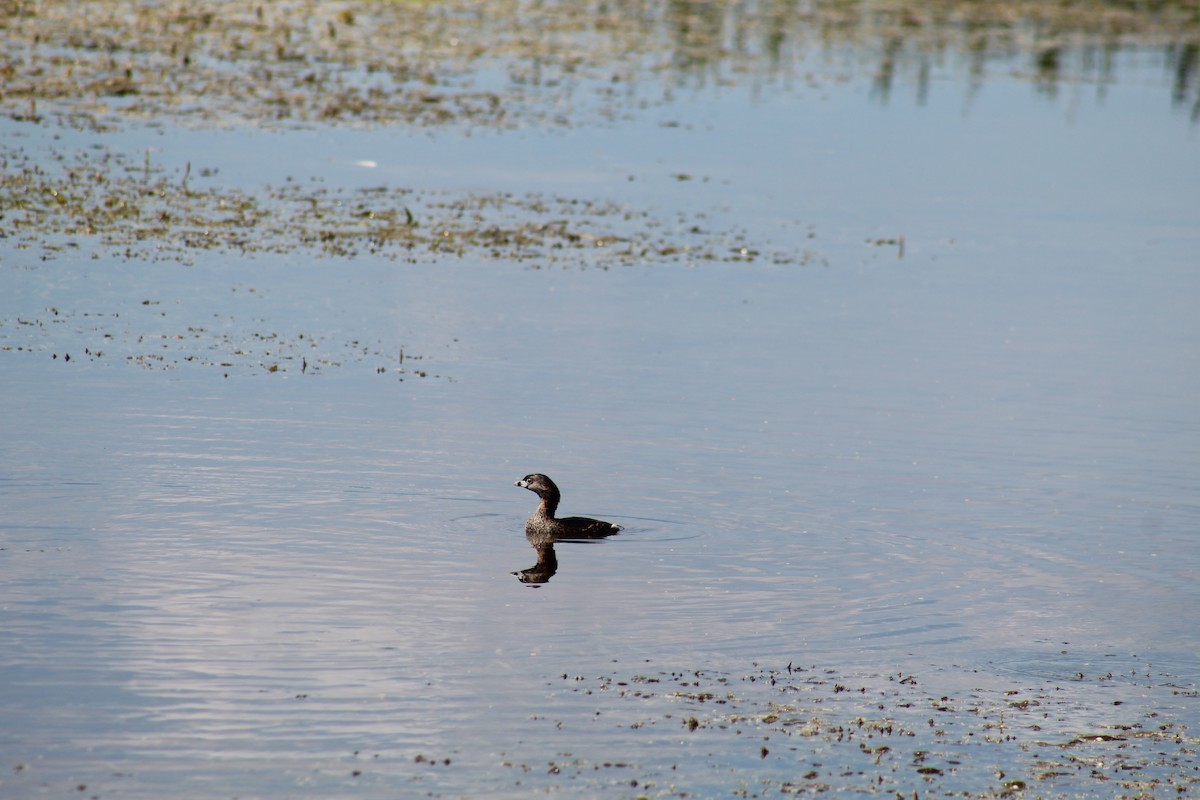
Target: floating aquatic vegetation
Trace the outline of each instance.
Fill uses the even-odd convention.
[[[830,793],[895,797],[949,796],[975,798],[1017,796],[1029,789],[1044,797],[1074,796],[1091,792],[1108,795],[1118,790],[1146,797],[1179,797],[1200,789],[1195,757],[1200,741],[1181,721],[1162,717],[1163,694],[1175,697],[1180,681],[1169,674],[1131,678],[1118,686],[1103,678],[1086,680],[1082,686],[1050,681],[961,689],[962,676],[953,676],[954,690],[939,688],[944,669],[920,678],[909,673],[855,674],[816,666],[789,664],[731,673],[709,670],[660,670],[616,667],[602,675],[563,674],[546,685],[576,699],[544,720],[562,731],[578,725],[607,726],[621,733],[623,745],[609,760],[582,760],[560,753],[544,782],[604,780],[596,774],[619,765],[646,797],[810,795]],[[505,764],[525,773],[534,769],[513,751]]]
[[[191,165],[178,175],[167,175],[148,164],[135,164],[104,148],[60,154],[58,165],[44,165],[19,152],[9,154],[0,181],[0,217],[8,224],[13,247],[48,260],[65,251],[191,263],[198,252],[215,249],[242,253],[307,251],[342,258],[363,253],[411,261],[443,257],[494,259],[537,267],[569,266],[606,268],[634,263],[685,264],[765,260],[777,264],[804,265],[819,258],[813,250],[794,251],[747,245],[749,235],[743,230],[714,228],[703,214],[681,212],[666,216],[611,201],[540,194],[425,192],[400,187],[335,188],[299,181],[254,193],[190,181]]]
[[[294,330],[262,329],[263,320],[238,321],[231,315],[214,314],[211,325],[190,323],[172,310],[141,314],[129,310],[77,311],[48,307],[10,319],[0,319],[0,352],[38,356],[69,366],[94,365],[109,367],[123,365],[152,370],[175,370],[187,367],[210,368],[223,375],[269,374],[316,375],[339,367],[366,367],[378,374],[406,378],[440,378],[454,380],[430,367],[426,356],[405,351],[404,346],[382,341],[346,340]],[[140,306],[160,306],[160,300],[142,300]]]

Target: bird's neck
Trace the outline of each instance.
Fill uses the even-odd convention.
[[[560,496],[558,492],[554,491],[548,491],[541,496],[541,511],[543,515],[548,518],[553,518],[559,504]]]

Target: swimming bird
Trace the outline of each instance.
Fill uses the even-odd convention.
[[[542,538],[556,539],[567,538],[600,538],[614,534],[621,530],[620,526],[605,521],[583,517],[568,517],[559,519],[554,516],[560,501],[561,495],[559,489],[548,476],[534,472],[515,482],[516,486],[530,490],[539,496],[540,502],[537,508],[527,521],[526,534],[529,539]]]

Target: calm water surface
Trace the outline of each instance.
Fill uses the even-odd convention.
[[[138,797],[524,796],[535,789],[576,796],[725,796],[816,774],[828,785],[867,795],[880,788],[838,774],[854,758],[822,739],[749,747],[714,703],[659,691],[634,700],[616,686],[688,673],[706,687],[728,678],[760,717],[772,699],[747,677],[795,663],[871,693],[901,691],[895,675],[915,675],[918,691],[1005,709],[1009,692],[1056,692],[1037,719],[1016,720],[994,753],[965,750],[937,773],[892,769],[883,790],[928,793],[999,790],[998,771],[1032,781],[1041,743],[1129,724],[1199,725],[1200,481],[1199,146],[1195,124],[1165,107],[1160,65],[1133,53],[1118,84],[1049,99],[1020,78],[997,76],[970,97],[949,77],[920,105],[901,95],[883,103],[860,80],[757,97],[743,90],[700,90],[639,119],[601,128],[413,137],[394,131],[271,134],[133,131],[112,138],[135,153],[151,144],[170,163],[203,156],[249,187],[300,171],[342,182],[614,196],[654,208],[695,210],[744,235],[728,244],[813,250],[810,265],[649,263],[609,270],[541,269],[469,258],[410,264],[377,257],[200,253],[193,267],[69,254],[42,264],[25,252],[0,249],[0,337],[3,363],[0,504],[0,795]],[[511,483],[530,471],[548,472],[564,490],[563,513],[603,516],[627,528],[611,541],[558,544],[559,571],[546,584],[525,586],[511,574],[536,560],[522,530],[535,498]],[[269,334],[309,336],[314,351],[342,363],[311,371],[193,365],[183,354],[255,344]],[[908,748],[940,751],[927,706],[886,708],[830,694],[829,720],[883,713],[924,732]],[[171,369],[144,368],[127,359],[158,335]],[[1041,793],[1066,797],[1093,786],[1068,775]],[[202,326],[212,334],[183,345],[168,337]]]

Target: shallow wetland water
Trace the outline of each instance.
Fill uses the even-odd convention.
[[[1200,502],[1200,204],[1200,18],[1194,4],[1046,3],[115,3],[0,2],[0,399],[0,797],[166,797],[1188,797],[1200,792]],[[625,529],[604,541],[557,542],[551,570],[522,534],[535,498],[512,482],[531,471],[549,473],[563,490],[562,513],[604,517]]]

